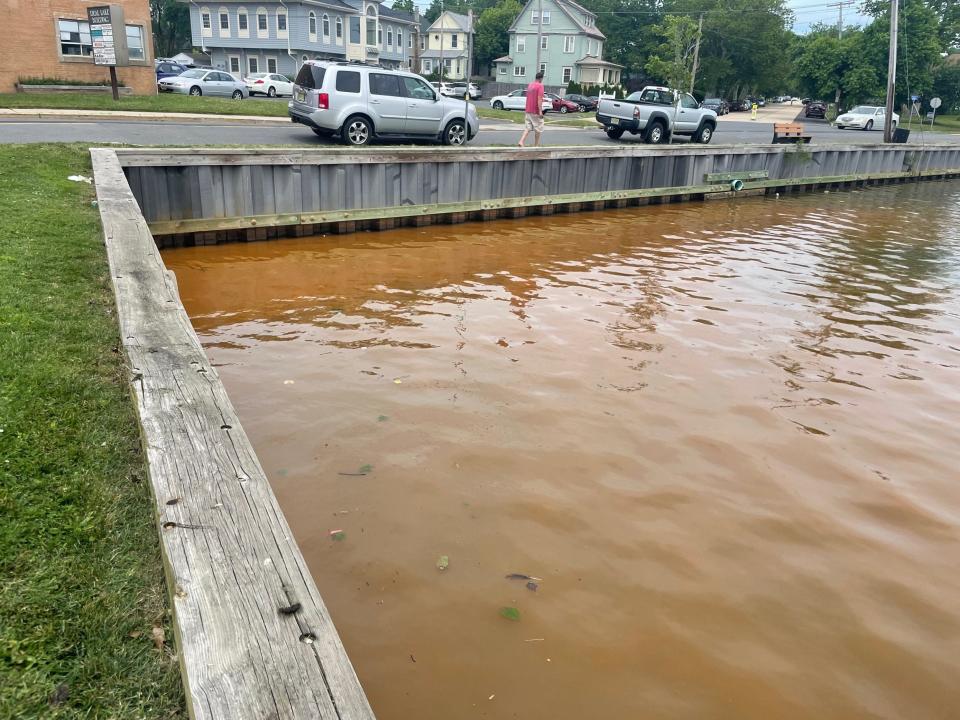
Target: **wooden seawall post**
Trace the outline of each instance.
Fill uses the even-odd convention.
[[[117,305],[120,330],[139,414],[172,606],[176,642],[191,717],[205,720],[372,720],[374,715],[288,525],[215,369],[210,365],[180,301],[173,276],[165,267],[113,149],[92,149],[98,201]]]

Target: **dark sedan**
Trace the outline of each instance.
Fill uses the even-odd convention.
[[[730,112],[730,107],[726,101],[720,98],[706,98],[701,104],[701,108],[713,110],[719,117]]]
[[[578,105],[579,112],[591,112],[596,110],[598,105],[597,100],[589,97],[578,94],[568,94],[564,98]]]
[[[825,118],[826,112],[826,105],[824,102],[814,101],[808,103],[805,108],[804,114],[806,118]]]

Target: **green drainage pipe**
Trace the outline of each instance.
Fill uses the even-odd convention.
[[[731,189],[735,192],[738,192],[742,190],[744,186],[743,180],[739,179],[735,179],[730,182]]]

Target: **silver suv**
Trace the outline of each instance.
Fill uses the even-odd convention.
[[[475,136],[479,130],[479,118],[473,104],[440,96],[423,78],[415,74],[356,63],[307,61],[298,74],[293,87],[293,97],[288,106],[288,114],[293,122],[307,125],[319,136],[339,135],[346,144],[357,146],[367,145],[373,138],[413,137],[438,139],[449,145],[462,145]]]

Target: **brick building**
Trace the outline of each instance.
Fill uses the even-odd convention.
[[[123,6],[130,54],[130,66],[116,68],[121,83],[133,89],[135,94],[154,94],[156,90],[151,25],[148,0],[113,0],[109,2],[74,0],[0,0],[0,27],[4,27],[4,38],[0,45],[0,92],[13,92],[19,79],[39,77],[88,82],[109,80],[108,68],[93,64],[91,41],[86,19],[88,6],[114,4]]]

